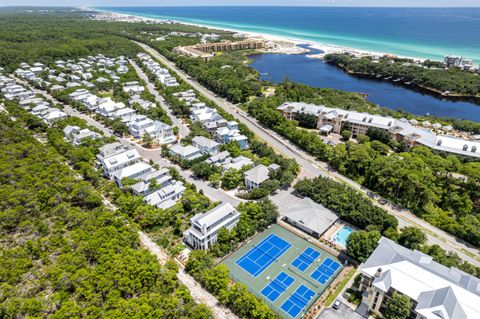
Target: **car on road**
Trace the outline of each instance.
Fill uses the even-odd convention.
[[[338,310],[341,304],[341,302],[338,298],[334,303],[332,307],[334,307],[332,308]]]
[[[381,198],[377,201],[381,204],[384,205],[388,203],[388,201],[386,199],[382,198]]]

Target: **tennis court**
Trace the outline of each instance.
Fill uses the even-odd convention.
[[[282,305],[281,308],[283,310],[287,313],[294,319],[300,312],[308,303],[312,299],[315,293],[311,290],[302,284]]]
[[[313,249],[309,246],[306,250],[292,262],[292,266],[297,267],[300,271],[304,272],[321,254],[317,251]]]
[[[340,264],[336,262],[330,258],[326,258],[322,263],[310,276],[323,285],[327,282],[340,267]]]
[[[295,279],[283,272],[282,272],[260,292],[272,302],[276,300],[295,280]]]
[[[246,285],[250,291],[262,300],[283,319],[298,319],[302,317],[322,294],[340,271],[342,267],[338,259],[326,251],[300,237],[286,229],[275,224],[244,245],[225,259],[223,263],[229,268],[232,279]],[[324,285],[311,276],[315,271],[326,268],[333,272]],[[338,267],[335,272],[334,267]]]
[[[244,269],[253,276],[256,277],[268,267],[280,256],[292,245],[274,234],[272,234],[264,239],[261,243],[254,247],[247,253],[244,256],[237,260],[237,264]]]

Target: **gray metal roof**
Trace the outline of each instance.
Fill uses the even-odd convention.
[[[324,233],[338,218],[338,217],[335,213],[307,197],[306,197],[301,200],[289,208],[289,212],[284,215],[285,217],[298,223],[302,224],[306,227],[320,234]]]

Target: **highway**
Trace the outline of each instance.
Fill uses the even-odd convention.
[[[204,87],[181,70],[172,62],[167,59],[152,48],[140,42],[135,42],[139,45],[147,52],[178,75],[182,79],[203,95],[245,124],[259,137],[265,141],[277,151],[287,157],[295,159],[303,169],[299,178],[311,178],[317,176],[327,176],[333,179],[346,184],[362,193],[366,195],[370,191],[354,181],[337,173],[328,170],[328,164],[317,160],[287,140],[263,126],[235,105],[218,96],[214,93]],[[400,227],[411,226],[417,227],[423,229],[427,235],[427,239],[430,244],[436,244],[442,247],[443,249],[457,253],[461,258],[477,266],[480,266],[478,258],[479,251],[475,248],[452,235],[445,232],[429,224],[406,209],[396,208],[389,205],[381,205],[375,200],[371,199],[373,204],[383,208],[389,213],[396,217],[399,222]],[[272,200],[276,203],[284,206],[298,199],[290,192],[279,192],[278,195],[272,196]]]

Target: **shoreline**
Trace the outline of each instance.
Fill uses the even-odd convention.
[[[306,45],[310,48],[322,51],[322,53],[310,55],[306,56],[310,58],[322,59],[325,55],[333,53],[348,53],[360,57],[364,56],[381,57],[387,55],[391,55],[400,58],[410,59],[422,62],[428,59],[425,58],[411,57],[369,50],[366,50],[349,47],[323,43],[295,38],[264,33],[245,31],[233,28],[217,27],[207,25],[199,23],[189,22],[174,19],[157,17],[157,18],[143,16],[138,14],[122,13],[102,9],[88,8],[90,10],[124,18],[133,17],[144,22],[159,21],[170,21],[176,23],[193,26],[205,28],[212,30],[217,30],[231,32],[243,35],[248,37],[261,39],[267,41],[292,43],[296,47],[301,44]],[[288,52],[270,51],[264,50],[264,53],[272,53],[295,54],[305,53],[305,51],[298,50],[298,52]]]
[[[436,89],[425,86],[415,83],[408,83],[403,80],[395,82],[391,80],[387,80],[383,78],[377,78],[375,74],[373,74],[358,72],[353,71],[345,67],[344,65],[327,62],[327,63],[339,68],[350,75],[361,78],[367,78],[371,80],[381,81],[385,81],[396,85],[400,85],[407,88],[419,91],[425,93],[430,94],[437,97],[446,98],[453,100],[457,100],[469,102],[480,106],[480,96],[468,95],[464,95],[456,93],[448,93],[442,92]]]

